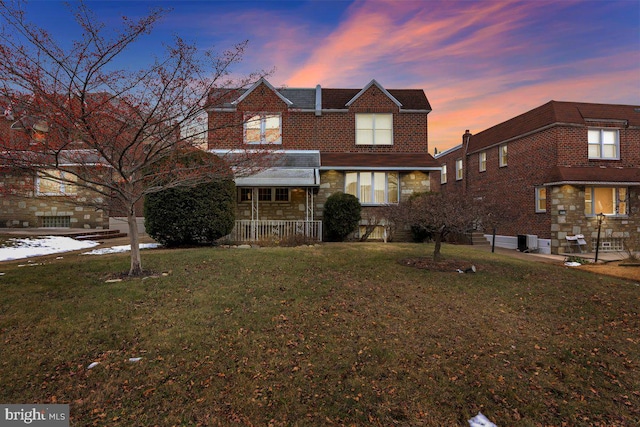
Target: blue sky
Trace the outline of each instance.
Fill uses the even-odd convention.
[[[178,35],[204,49],[224,50],[243,40],[249,40],[249,47],[242,62],[233,69],[239,75],[262,69],[275,71],[269,80],[274,86],[361,88],[374,78],[388,89],[419,88],[424,90],[433,108],[429,116],[429,148],[443,150],[458,144],[466,128],[475,133],[552,100],[630,104],[640,105],[640,0],[477,1],[347,0],[285,1],[96,1],[87,3],[107,25],[117,25],[122,15],[133,17],[145,15],[150,7],[159,6],[172,9],[150,36],[144,37],[137,46],[122,56],[124,66],[136,67],[144,63],[174,35]],[[58,38],[74,38],[74,24],[66,8],[57,1],[34,1],[27,6],[27,17],[50,30]]]

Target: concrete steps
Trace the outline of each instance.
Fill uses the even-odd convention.
[[[94,230],[92,231],[82,231],[74,232],[66,234],[67,237],[71,237],[77,240],[98,240],[113,239],[127,236],[127,234],[123,233],[118,230]]]
[[[471,236],[472,245],[481,246],[485,246],[483,245],[489,246],[490,242],[484,237],[484,233],[478,231],[474,231]]]

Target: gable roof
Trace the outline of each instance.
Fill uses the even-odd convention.
[[[375,86],[386,96],[395,104],[400,108],[402,107],[402,104],[385,89],[374,79],[369,83],[361,90],[350,100],[345,104],[348,107],[353,103],[361,96],[365,93],[373,86]]]
[[[384,89],[377,81],[373,80],[363,89],[352,88],[348,89],[314,87],[316,88],[288,88],[276,89],[263,78],[247,89],[218,89],[212,90],[209,99],[210,106],[214,108],[233,108],[262,82],[277,93],[279,97],[285,101],[290,108],[305,110],[316,110],[319,105],[322,110],[348,110],[348,105],[356,99],[375,83],[401,110],[410,110],[430,112],[432,109],[423,89]]]
[[[619,121],[629,126],[640,126],[640,106],[628,105],[602,104],[552,101],[485,130],[470,137],[469,146],[469,153],[489,147],[554,125],[564,124],[587,125],[593,121]]]
[[[262,78],[255,83],[237,99],[230,103],[236,105],[243,101],[246,97],[258,87],[263,84],[276,94],[283,102],[289,106],[290,106],[294,103],[285,97],[277,90],[266,80],[266,79]]]
[[[432,109],[428,100],[423,90],[419,89],[390,89],[386,91],[395,99],[402,104],[401,109],[408,110],[417,110],[430,112]],[[333,109],[346,109],[349,102],[362,91],[358,89],[344,89],[322,88],[322,109],[332,110]]]

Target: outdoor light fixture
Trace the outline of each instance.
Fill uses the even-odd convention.
[[[598,228],[596,244],[595,260],[596,264],[598,260],[599,249],[600,245],[600,241],[601,225],[603,220],[605,216],[603,213],[598,213],[597,216]]]

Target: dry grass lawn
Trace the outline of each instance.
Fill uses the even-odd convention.
[[[381,244],[327,244],[313,247],[246,249],[211,248],[143,251],[144,267],[168,275],[106,284],[104,279],[128,268],[128,254],[93,257],[69,255],[31,267],[18,267],[19,262],[1,263],[0,288],[0,403],[70,403],[73,426],[329,426],[464,426],[479,410],[499,426],[633,426],[640,417],[640,287],[635,282],[560,266],[528,262],[458,246],[444,246],[445,257],[477,265],[477,274],[432,271],[405,264],[431,254],[431,245]],[[100,363],[88,371],[91,362]]]

